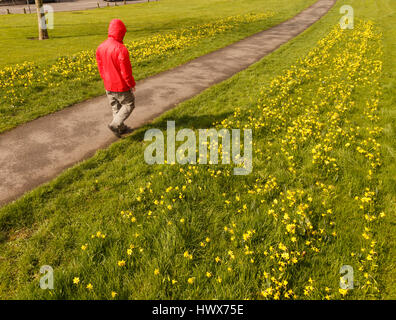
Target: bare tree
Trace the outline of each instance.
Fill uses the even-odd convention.
[[[43,0],[35,0],[36,7],[37,11],[38,21],[39,37],[39,41],[40,40],[48,39],[49,37],[47,28],[46,23],[45,14],[43,8]]]

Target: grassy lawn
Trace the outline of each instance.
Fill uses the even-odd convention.
[[[168,112],[152,123],[79,165],[66,171],[59,177],[0,210],[0,298],[133,299],[294,299],[384,299],[395,298],[394,269],[396,169],[395,152],[395,4],[390,0],[378,4],[361,0],[340,1],[331,12],[301,35],[248,69]],[[253,173],[245,176],[232,175],[234,165],[146,165],[143,155],[147,143],[143,142],[144,132],[150,128],[166,129],[167,120],[175,120],[177,128],[253,128]],[[337,26],[340,6],[347,3],[355,8],[355,29],[342,31]],[[341,265],[351,265],[354,270],[355,289],[345,292],[339,289]],[[43,264],[54,267],[55,290],[39,289],[40,268]]]
[[[36,36],[37,28],[37,19],[35,15],[0,15],[0,98],[0,133],[18,125],[103,93],[103,85],[98,74],[94,57],[94,49],[106,38],[108,24],[111,19],[120,18],[125,22],[128,32],[124,42],[130,46],[135,77],[139,80],[179,65],[204,54],[218,49],[257,32],[275,25],[293,16],[316,1],[313,0],[297,0],[292,2],[285,0],[253,0],[249,1],[237,0],[163,0],[163,1],[75,12],[60,12],[54,14],[54,29],[49,31],[51,39],[41,42],[28,39]],[[255,19],[246,18],[249,13],[254,13]],[[225,21],[229,17],[235,17],[230,21]],[[206,30],[202,36],[199,30]],[[245,17],[239,20],[236,16]],[[147,47],[153,50],[142,50]]]

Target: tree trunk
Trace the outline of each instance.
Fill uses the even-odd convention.
[[[39,40],[49,39],[45,18],[45,14],[43,8],[43,0],[35,0],[36,7],[37,11],[38,20],[39,38]]]

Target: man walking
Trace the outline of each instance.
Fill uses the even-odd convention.
[[[130,129],[124,125],[124,121],[128,118],[135,107],[135,97],[134,95],[136,83],[132,74],[132,69],[128,51],[123,43],[123,39],[127,30],[123,22],[118,19],[113,19],[110,23],[108,31],[108,39],[99,46],[96,52],[96,56],[99,72],[103,80],[106,91],[113,113],[113,121],[107,126],[115,135],[120,138],[122,133]]]

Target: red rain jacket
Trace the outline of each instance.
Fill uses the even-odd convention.
[[[136,85],[134,78],[132,74],[132,69],[128,50],[123,44],[123,39],[127,30],[123,22],[118,19],[113,19],[110,23],[108,31],[108,39],[99,46],[96,52],[96,56],[99,72],[104,83],[105,88],[107,91],[122,92],[128,91]]]

